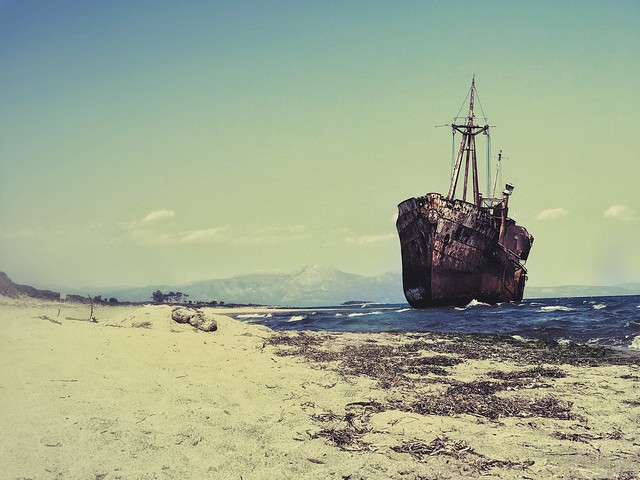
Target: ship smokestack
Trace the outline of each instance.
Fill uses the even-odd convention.
[[[506,229],[506,223],[508,211],[508,204],[509,198],[513,191],[515,187],[511,184],[507,183],[503,191],[503,196],[501,214],[501,223],[499,237],[499,244],[504,246],[504,240]]]

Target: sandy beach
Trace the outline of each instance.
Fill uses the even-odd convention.
[[[203,309],[217,321],[217,331],[205,332],[171,320],[172,306],[96,306],[92,323],[88,305],[0,297],[0,478],[13,479],[351,479],[513,478],[532,479],[635,479],[640,477],[640,359],[636,356],[600,349],[524,341],[503,337],[418,334],[374,334],[282,333],[231,319],[226,309]]]

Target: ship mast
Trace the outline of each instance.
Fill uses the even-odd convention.
[[[475,76],[473,76],[470,92],[469,110],[466,122],[465,124],[451,123],[452,131],[461,133],[462,136],[451,178],[451,182],[447,197],[450,200],[454,200],[461,167],[464,159],[464,174],[463,193],[462,200],[466,202],[469,177],[471,172],[473,191],[473,202],[477,207],[481,206],[481,197],[478,182],[478,175],[476,153],[475,138],[478,134],[488,132],[489,125],[480,126],[474,124],[475,118],[473,110],[474,109],[475,87]]]

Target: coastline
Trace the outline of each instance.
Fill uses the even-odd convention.
[[[607,478],[628,480],[639,477],[640,369],[638,357],[609,349],[582,347],[571,350],[555,345],[472,335],[296,332],[281,333],[232,319],[225,314],[274,311],[270,308],[204,309],[215,317],[219,328],[209,334],[171,320],[171,306],[97,306],[92,323],[87,305],[0,297],[0,429],[0,450],[5,478],[151,479],[156,478],[357,478],[378,479],[457,478]]]

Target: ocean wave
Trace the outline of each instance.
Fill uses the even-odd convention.
[[[482,302],[475,300],[477,299],[472,299],[466,306],[462,307],[455,307],[456,310],[465,310],[468,308],[480,306],[491,306],[487,303]]]
[[[395,312],[400,313],[413,310],[412,308],[402,308],[404,309],[395,310]]]
[[[640,335],[639,335],[635,337],[634,338],[631,343],[630,342],[629,348],[638,349],[640,349]]]
[[[254,313],[252,314],[242,314],[236,315],[237,320],[238,319],[243,319],[262,318],[271,318],[273,315],[271,313],[265,314],[260,314]]]
[[[573,308],[560,305],[555,305],[557,306],[542,306],[539,311],[542,312],[564,311],[567,312],[576,310]]]
[[[605,304],[596,304],[592,305],[592,307],[594,310],[598,310],[606,308],[608,306]]]
[[[287,320],[287,322],[293,322],[300,321],[306,319],[306,316],[302,315],[293,315],[295,316],[291,316],[290,319]]]
[[[371,311],[373,312],[361,313],[353,313],[346,315],[349,317],[355,317],[373,315],[378,315],[384,313],[380,311]]]

